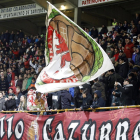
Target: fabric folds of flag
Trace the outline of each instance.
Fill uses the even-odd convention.
[[[48,10],[46,18],[46,28],[47,26],[45,54],[47,66],[42,70],[37,79],[36,84],[37,91],[44,93],[48,93],[81,85],[89,81],[91,81],[98,77],[105,72],[111,69],[114,69],[113,65],[111,61],[107,55],[99,45],[96,41],[95,41],[83,30],[75,23],[72,21],[56,8],[51,4],[48,1]]]

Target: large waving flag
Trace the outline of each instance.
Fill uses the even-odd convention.
[[[114,69],[113,65],[106,53],[103,50],[96,41],[95,41],[82,29],[51,4],[48,2],[49,5],[46,20],[47,33],[46,36],[46,46],[45,53],[47,66],[43,69],[37,79],[36,84],[37,91],[44,93],[48,93],[81,85],[89,81],[91,81],[98,77],[105,72],[111,69]]]

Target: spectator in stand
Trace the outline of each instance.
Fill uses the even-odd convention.
[[[115,61],[117,61],[119,56],[119,52],[118,48],[115,48],[115,56],[114,54]]]
[[[69,94],[68,90],[61,90],[61,108],[64,109],[71,109],[71,105],[72,97],[70,93]]]
[[[136,48],[136,52],[135,61],[134,62],[136,63],[134,64],[140,66],[140,46]]]
[[[128,24],[126,20],[125,19],[123,26],[124,26],[124,30],[127,31],[128,28]]]
[[[8,96],[8,100],[6,97],[5,102],[6,111],[13,111],[17,108],[16,105],[16,100],[13,98],[14,96],[15,95],[10,93]]]
[[[24,34],[20,28],[19,34],[19,38],[22,39],[24,38]]]
[[[105,101],[101,96],[101,92],[99,90],[95,90],[97,91],[94,91],[94,95],[93,98],[94,96],[93,100],[92,105],[89,107],[92,108],[105,107]]]
[[[0,85],[0,91],[3,91],[7,93],[9,86],[9,84],[7,78],[5,78],[3,72],[1,72]]]
[[[80,110],[86,109],[90,108],[90,106],[92,102],[92,97],[90,93],[89,94],[89,89],[85,88],[82,92],[83,102],[82,103],[82,107],[81,105]]]
[[[27,80],[28,82],[27,74],[25,72],[24,77],[24,79],[22,85],[22,92],[25,92],[26,90]]]
[[[92,94],[93,98],[94,96],[95,91],[99,90],[101,92],[101,96],[104,100],[105,102],[106,98],[105,89],[105,85],[102,81],[97,78],[94,80],[94,83],[91,88],[92,88]]]
[[[132,36],[137,36],[137,27],[134,25],[132,25],[132,29],[131,30]]]
[[[13,91],[12,93],[16,94],[16,88],[15,83],[12,79],[11,84],[9,88],[10,89],[14,90]]]
[[[135,63],[136,52],[136,48],[138,47],[134,46],[133,49],[132,59],[134,62]]]
[[[112,106],[120,106],[120,97],[122,92],[119,92],[115,86],[115,89],[112,93],[113,96],[112,101]]]
[[[96,26],[93,26],[91,31],[91,35],[94,39],[98,37],[98,30],[94,27]]]
[[[27,109],[27,103],[26,98],[23,94],[20,98],[20,103],[18,107],[18,111],[26,111]]]
[[[25,57],[25,62],[24,63],[25,69],[29,69],[29,62]]]
[[[0,94],[0,111],[2,111],[6,110],[5,105],[5,98],[3,98],[3,95],[1,91]]]
[[[131,80],[127,79],[125,79],[123,85],[125,86],[123,87],[117,82],[115,82],[115,85],[118,91],[121,92],[120,100],[120,104],[121,106],[132,105],[132,99],[133,89],[133,85],[131,84]]]
[[[132,100],[133,105],[137,105],[138,103],[139,98],[138,100],[139,92],[139,87],[138,80],[135,74],[133,73],[129,73],[128,78],[132,84],[134,88],[133,87],[133,92],[132,96],[133,102]]]
[[[126,78],[128,73],[128,64],[125,62],[123,57],[120,57],[119,60],[119,67],[118,74],[124,78]]]
[[[137,27],[139,20],[140,22],[139,14],[137,12],[134,20],[134,23]]]
[[[134,44],[132,43],[130,38],[126,38],[128,39],[125,39],[125,43],[126,43],[124,50],[124,54],[125,52],[127,59],[128,57],[128,61],[130,61],[132,58],[133,50]]]
[[[117,22],[115,18],[114,17],[112,24],[112,26],[116,26],[117,24]]]
[[[10,84],[11,80],[15,80],[15,73],[13,73],[11,68],[9,68],[8,71],[7,75],[7,79]]]
[[[28,74],[28,78],[26,86],[26,91],[28,89],[32,82],[32,78],[34,77],[31,77],[31,74]]]
[[[18,78],[16,86],[18,87],[19,85],[20,89],[22,89],[22,85],[23,81],[22,75],[19,75],[19,80]]]
[[[18,107],[20,103],[20,97],[22,96],[21,89],[19,86],[17,86],[16,91],[17,100],[16,101],[16,106]]]
[[[49,109],[53,109],[58,110],[56,109],[61,109],[61,91],[58,91],[50,94],[52,94],[52,104],[49,108]]]
[[[107,34],[108,30],[106,26],[104,25],[102,25],[102,28],[100,32],[102,34]]]
[[[140,19],[138,22],[137,29],[139,35],[140,33]]]
[[[75,87],[74,90],[74,104],[75,108],[80,108],[82,105],[83,100],[82,93],[80,91],[79,87]]]
[[[29,89],[34,87],[35,89],[35,81],[36,83],[35,78],[32,78],[32,82],[28,88],[29,91]]]

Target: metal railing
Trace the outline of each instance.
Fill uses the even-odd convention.
[[[79,109],[81,108],[69,109],[65,109],[51,110],[45,110],[35,111],[37,110],[31,111],[0,111],[0,113],[24,113],[22,112],[27,113],[35,113],[39,112],[41,116],[42,115],[43,115],[44,112],[55,112],[60,113],[61,112],[76,111],[91,111],[96,112],[98,110],[105,110],[118,109],[133,108],[140,108],[140,105],[134,105],[132,106],[119,106],[109,107],[105,107],[93,108],[95,109],[91,108],[90,108],[83,110]]]

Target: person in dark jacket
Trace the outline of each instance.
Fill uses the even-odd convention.
[[[6,78],[3,76],[1,76],[0,83],[0,91],[5,91],[7,93],[9,86],[9,84],[7,78]]]
[[[112,69],[111,71],[110,69],[106,75],[108,85],[108,89],[114,89],[114,85],[115,81],[117,81],[122,84],[123,84],[123,79],[119,74],[115,73],[116,72]]]
[[[19,75],[19,79],[17,81],[16,86],[19,86],[21,90],[22,88],[22,84],[23,82],[22,75]]]
[[[49,109],[61,109],[61,91],[57,91],[57,92],[50,93],[48,94],[52,94],[52,106],[49,107]]]
[[[64,109],[70,109],[71,107],[71,103],[72,97],[70,93],[66,90],[61,90],[61,108]]]
[[[103,107],[105,106],[105,102],[103,98],[101,96],[101,92],[98,90],[97,89],[94,93],[94,98],[91,106],[90,107],[90,108],[94,108]]]
[[[21,89],[19,86],[17,86],[16,91],[17,96],[16,105],[18,107],[20,103],[20,97],[22,96]]]
[[[75,108],[80,108],[82,105],[83,100],[82,93],[80,91],[79,87],[75,87],[74,90],[74,104]]]
[[[94,83],[91,88],[92,88],[92,96],[93,96],[95,91],[98,90],[100,90],[102,98],[105,100],[106,100],[105,89],[105,85],[102,81],[98,80],[98,79],[97,77],[94,81]]]
[[[119,64],[118,68],[119,66],[118,70],[118,74],[122,76],[124,78],[126,78],[128,73],[128,66],[126,62],[124,62],[124,58],[122,57],[120,58],[119,59]]]
[[[94,26],[91,31],[91,35],[93,38],[97,38],[98,36],[98,31]]]
[[[100,34],[104,34],[108,32],[108,30],[106,26],[104,25],[102,25],[102,28],[100,32],[102,33]]]
[[[138,80],[134,73],[129,73],[128,78],[131,82],[132,83],[134,88],[133,87],[133,92],[132,96],[133,102],[132,100],[133,104],[133,105],[137,105],[138,103],[139,98],[138,100],[139,91],[139,87]]]
[[[136,50],[135,62],[135,66],[136,65],[140,66],[140,47],[137,47]]]
[[[110,106],[119,106],[120,104],[120,100],[121,92],[118,91],[116,90],[112,92],[113,96],[112,101],[112,105]]]
[[[88,109],[90,106],[92,102],[92,98],[91,94],[90,94],[88,89],[87,88],[83,90],[82,93],[83,99],[82,106],[80,108],[81,110],[86,109]]]
[[[6,111],[13,111],[17,108],[16,105],[16,100],[13,98],[14,94],[9,94],[8,99],[7,98],[5,103]]]
[[[115,86],[116,86],[118,91],[122,93],[120,96],[120,104],[121,106],[132,105],[132,99],[133,89],[133,85],[131,84],[131,80],[127,79],[125,79],[124,82],[124,87],[120,86],[122,85],[117,82],[115,82]]]

